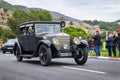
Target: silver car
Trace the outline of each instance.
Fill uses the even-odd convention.
[[[3,44],[1,48],[3,52],[4,53],[8,52],[13,53],[13,49],[14,45],[17,40],[18,39],[9,39],[8,41]]]

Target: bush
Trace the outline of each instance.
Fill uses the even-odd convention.
[[[65,27],[63,30],[63,32],[64,32],[70,35],[72,38],[81,36],[83,39],[88,39],[89,37],[89,36],[82,28],[75,26],[67,26],[69,27]]]

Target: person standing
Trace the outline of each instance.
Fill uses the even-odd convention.
[[[109,34],[109,36],[106,41],[107,45],[108,52],[108,56],[111,57],[112,55],[112,48],[113,36],[112,34]]]
[[[119,56],[120,58],[120,28],[118,29],[117,30],[118,35],[117,38],[117,42],[118,46]]]
[[[117,34],[115,33],[113,33],[113,37],[112,48],[113,56],[116,57],[116,53],[117,43]]]
[[[96,30],[94,35],[92,37],[94,40],[94,48],[96,55],[96,56],[100,56],[101,43],[101,38],[100,31],[98,30]]]

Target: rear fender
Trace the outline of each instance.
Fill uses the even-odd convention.
[[[22,51],[20,43],[18,42],[19,41],[15,42],[13,50],[14,55],[17,55],[15,53],[17,45],[19,47],[20,53],[21,55],[22,53]]]

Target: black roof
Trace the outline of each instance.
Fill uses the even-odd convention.
[[[20,26],[27,24],[31,24],[34,23],[32,24],[36,23],[47,24],[60,24],[62,22],[58,21],[28,21],[30,22],[26,22],[19,25]]]

